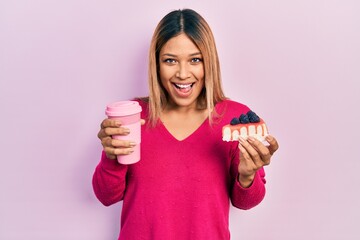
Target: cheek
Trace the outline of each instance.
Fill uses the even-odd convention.
[[[169,91],[170,86],[169,85],[170,81],[170,77],[169,73],[160,68],[159,73],[160,80],[162,87],[163,87],[167,90],[165,91]]]
[[[200,80],[204,81],[205,77],[204,69],[202,68],[197,69],[194,73],[195,77],[199,80]]]
[[[169,81],[170,78],[171,80],[172,75],[173,75],[171,71],[169,71],[171,70],[165,67],[161,67],[160,65],[160,68],[159,73],[161,81],[164,82]]]

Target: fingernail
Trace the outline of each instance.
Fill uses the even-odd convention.
[[[271,141],[272,139],[273,138],[269,135],[268,134],[265,138],[267,141]]]
[[[249,136],[247,140],[250,142],[254,142],[255,140],[255,138],[251,136]]]
[[[136,143],[134,142],[130,142],[129,145],[131,147],[135,147],[136,145]]]
[[[240,136],[239,139],[240,143],[244,143],[245,141],[245,139],[244,138]]]
[[[121,126],[121,122],[119,121],[117,121],[115,122],[116,126]]]
[[[130,129],[126,128],[124,128],[124,132],[125,134],[129,134],[130,133]]]

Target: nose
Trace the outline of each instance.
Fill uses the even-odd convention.
[[[178,72],[177,71],[176,77],[180,78],[181,79],[186,79],[190,77],[190,75],[189,66],[185,63],[181,63],[183,64],[180,64]]]

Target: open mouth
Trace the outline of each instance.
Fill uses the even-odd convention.
[[[173,83],[173,84],[177,90],[178,89],[181,92],[185,93],[190,91],[195,83],[181,84],[177,83]]]

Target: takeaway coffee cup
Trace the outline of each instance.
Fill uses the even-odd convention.
[[[120,102],[115,102],[107,105],[105,112],[109,119],[113,119],[121,121],[122,127],[130,129],[130,134],[126,135],[113,135],[112,138],[117,139],[131,141],[135,142],[137,144],[134,148],[134,152],[130,154],[126,155],[118,155],[117,158],[118,162],[122,164],[132,164],[138,162],[140,159],[140,154],[141,132],[141,125],[140,121],[141,117],[140,114],[142,109],[138,102],[134,101],[118,101]]]

